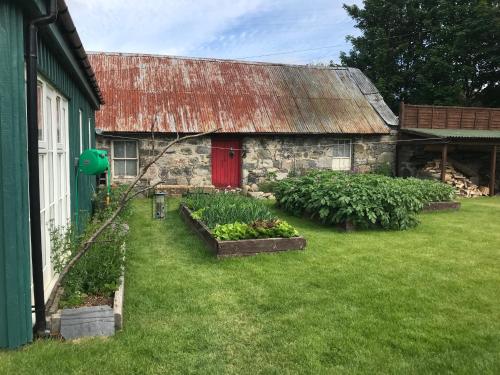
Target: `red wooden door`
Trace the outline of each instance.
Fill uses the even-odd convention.
[[[229,139],[212,139],[212,148],[211,152],[212,164],[212,183],[214,186],[223,188],[228,187],[239,187],[241,178],[241,143],[239,140]]]

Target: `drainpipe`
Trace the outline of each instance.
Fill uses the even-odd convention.
[[[35,334],[42,335],[46,334],[45,300],[44,295],[42,244],[40,213],[39,176],[38,143],[38,112],[37,89],[37,36],[39,27],[53,23],[57,20],[57,0],[50,0],[49,13],[45,15],[30,21],[28,28],[28,36],[26,48],[27,92],[27,123],[28,145],[29,189],[31,243],[32,277],[34,288],[35,312],[36,319],[35,326]]]

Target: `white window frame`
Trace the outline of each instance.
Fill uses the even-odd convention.
[[[350,171],[352,168],[352,139],[335,139],[332,148],[332,170],[339,171]],[[344,156],[340,157],[335,155],[336,153],[334,148],[339,147],[342,145],[345,152],[345,147],[348,147],[348,156]]]
[[[46,111],[45,104],[45,96],[46,88],[44,83],[41,79],[37,79],[37,105],[38,111],[37,116],[38,122],[42,121],[42,128],[41,126],[42,133],[42,137],[38,139],[38,144],[39,149],[46,149],[48,144],[48,130],[46,129],[45,120]]]
[[[83,113],[81,109],[79,109],[79,132],[80,150],[80,154],[84,153],[83,152],[84,147],[83,140]]]
[[[44,135],[38,143],[38,147],[40,179],[40,215],[42,235],[42,245],[44,288],[48,297],[57,278],[51,262],[51,250],[50,231],[53,226],[65,226],[69,224],[71,219],[70,167],[69,156],[69,104],[67,99],[54,87],[39,75],[38,80],[41,90],[40,94],[42,115],[41,117]],[[56,138],[59,124],[60,139]]]
[[[113,178],[124,179],[131,179],[136,178],[139,172],[139,142],[135,140],[121,139],[119,140],[113,140],[111,144],[111,170]],[[134,142],[136,147],[136,158],[126,158],[128,157],[120,158],[115,158],[115,142]],[[136,175],[130,176],[132,175],[117,175],[115,172],[115,160],[136,160],[136,166],[137,164],[136,171],[137,171]],[[125,148],[124,150],[126,150],[126,146]],[[125,170],[126,172],[126,167]]]
[[[88,147],[89,149],[92,148],[92,140],[91,123],[91,119],[89,116],[88,121]]]

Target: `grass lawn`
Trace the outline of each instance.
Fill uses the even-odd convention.
[[[169,201],[168,218],[164,221],[152,221],[149,200],[135,201],[128,248],[125,307],[125,329],[113,338],[81,340],[77,342],[39,341],[18,351],[0,352],[0,374],[161,374],[184,373],[217,374],[228,373],[241,374],[408,373],[500,374],[500,198],[465,200],[460,212],[423,214],[419,228],[402,232],[373,232],[340,233],[302,219],[280,215],[295,225],[309,242],[306,251],[216,260],[182,222],[177,213],[178,201]]]

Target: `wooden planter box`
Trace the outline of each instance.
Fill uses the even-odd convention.
[[[431,202],[428,204],[424,206],[423,211],[425,212],[429,212],[447,210],[456,210],[460,209],[461,205],[461,203],[456,201],[452,201],[450,202]]]
[[[113,307],[105,305],[85,307],[57,309],[62,289],[58,291],[58,295],[54,301],[53,307],[49,307],[47,314],[47,327],[52,336],[61,336],[67,340],[77,339],[83,337],[110,336],[114,335],[116,331],[122,329],[123,323],[124,280],[124,272],[120,278],[120,285],[113,298]]]
[[[265,252],[276,252],[290,250],[303,250],[306,245],[306,240],[302,237],[280,238],[255,239],[231,241],[221,241],[215,238],[205,224],[200,221],[193,218],[188,207],[180,205],[180,214],[185,223],[192,228],[195,232],[207,245],[217,257],[234,256],[252,255]]]

